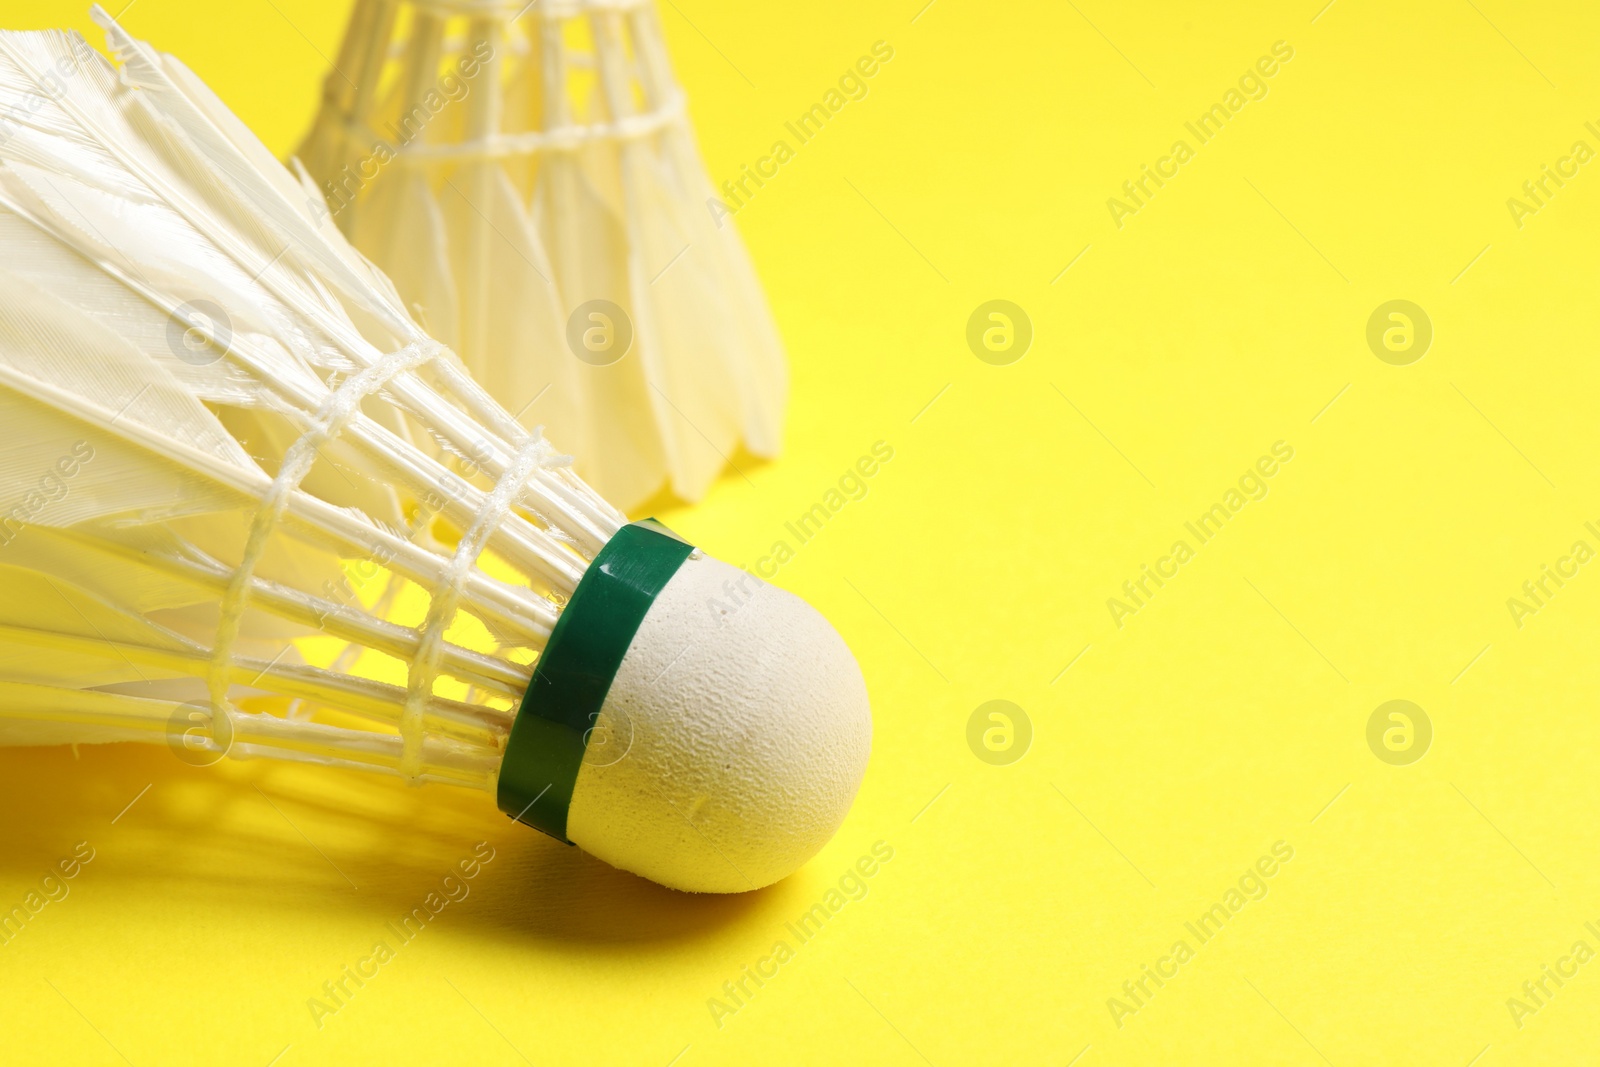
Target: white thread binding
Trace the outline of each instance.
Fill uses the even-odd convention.
[[[423,711],[438,676],[446,632],[457,611],[462,580],[477,561],[491,535],[511,509],[524,484],[545,458],[550,448],[537,429],[520,446],[462,538],[431,599],[427,615],[419,633],[418,650],[409,667],[407,699],[398,725],[403,744],[399,773],[415,782],[420,774],[423,751]]]
[[[500,131],[485,137],[432,145],[419,139],[398,145],[349,110],[353,104],[331,75],[324,85],[323,104],[337,116],[346,136],[388,145],[395,161],[406,167],[496,161],[551,152],[573,153],[594,142],[621,143],[645,139],[686,118],[688,96],[675,85],[648,110],[589,124],[568,123],[543,129]],[[534,23],[556,24],[596,16],[652,18],[652,0],[456,0],[409,0],[405,7],[440,18],[467,17],[495,22],[494,37],[515,56],[526,57],[533,52]],[[563,49],[562,63],[572,69],[596,69],[606,44],[596,40],[594,54]],[[382,53],[388,63],[408,57],[410,45],[404,40],[391,40]],[[447,54],[466,51],[467,37],[450,36],[439,39],[440,52]],[[510,31],[522,19],[528,19],[519,33]]]
[[[420,165],[445,162],[471,162],[503,159],[546,152],[574,152],[588,144],[601,141],[620,142],[642,140],[664,129],[684,116],[687,98],[683,92],[674,92],[654,111],[627,116],[619,120],[585,125],[570,124],[550,129],[502,133],[476,140],[466,140],[453,144],[430,144],[417,140],[394,151],[394,161],[403,165]],[[346,125],[359,127],[370,134],[371,130],[351,120]]]
[[[226,749],[231,744],[233,708],[228,700],[230,666],[254,572],[286,508],[291,493],[297,490],[312,468],[320,447],[336,437],[364,399],[379,390],[393,378],[437,358],[445,348],[435,341],[415,342],[384,356],[340,384],[324,401],[308,428],[286,449],[279,471],[258,505],[241,561],[231,577],[221,605],[221,613],[206,683],[213,707],[212,736]],[[217,737],[219,725],[226,738]]]

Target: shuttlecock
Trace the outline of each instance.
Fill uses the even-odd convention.
[[[0,33],[0,469],[0,744],[155,741],[193,759],[273,756],[494,791],[502,810],[625,869],[688,891],[738,891],[766,885],[795,869],[838,829],[864,772],[871,725],[862,678],[842,639],[806,604],[700,553],[654,524],[632,524],[575,476],[537,430],[528,432],[472,382],[452,353],[419,330],[388,283],[339,236],[309,184],[298,183],[184,65],[132,40],[96,7],[120,71],[71,33]],[[309,635],[337,638],[345,650],[329,667],[303,663],[294,640]],[[422,590],[427,606],[411,619],[393,618],[394,592]],[[404,665],[405,685],[379,682],[372,662]]]
[[[655,7],[647,0],[358,0],[335,69],[327,78],[321,113],[299,152],[345,234],[389,276],[435,337],[455,348],[480,383],[528,426],[540,424],[579,455],[578,472],[617,505],[630,509],[664,487],[688,501],[700,498],[740,445],[761,458],[777,455],[787,384],[782,348],[745,250],[704,171],[670,67]]]

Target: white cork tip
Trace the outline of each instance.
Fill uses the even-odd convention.
[[[606,862],[673,888],[696,892],[742,892],[769,885],[798,869],[833,836],[849,810],[866,768],[871,738],[870,709],[862,675],[848,647],[826,620],[802,600],[722,562],[703,556],[687,560],[653,603],[630,647],[601,710],[571,801],[566,829],[572,842]]]

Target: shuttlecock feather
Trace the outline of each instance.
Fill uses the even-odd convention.
[[[777,454],[787,385],[783,355],[766,304],[725,206],[711,188],[688,126],[683,93],[672,76],[656,10],[648,0],[568,0],[562,3],[358,0],[318,118],[299,152],[344,233],[393,278],[403,298],[420,311],[434,336],[452,345],[491,393],[529,425],[541,423],[578,452],[580,473],[610,499],[629,509],[665,486],[684,499],[698,499],[740,446],[763,458]]]
[[[128,37],[97,7],[119,70],[71,33],[0,33],[0,448],[0,744],[151,741],[197,759],[270,757],[354,768],[494,792],[501,808],[616,865],[683,889],[736,892],[780,879],[822,845],[842,821],[863,773],[871,729],[860,672],[837,634],[805,604],[620,513],[574,474],[566,457],[490,398],[449,350],[416,325],[389,280],[349,246],[318,202],[180,62]],[[344,650],[326,666],[304,661],[297,638],[334,636]],[[421,618],[390,617],[397,590],[427,594]],[[607,647],[615,656],[603,679],[573,667]],[[405,685],[378,680],[372,662],[404,663]]]

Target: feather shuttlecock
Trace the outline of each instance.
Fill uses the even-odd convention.
[[[0,743],[14,745],[130,741],[166,743],[190,760],[269,757],[368,770],[493,792],[502,810],[617,865],[679,889],[738,892],[780,879],[816,851],[840,825],[863,774],[871,728],[861,673],[838,635],[805,603],[702,554],[654,523],[631,523],[577,477],[539,432],[524,429],[473,382],[454,355],[416,326],[385,277],[352,250],[310,194],[182,64],[132,39],[96,8],[119,70],[71,33],[0,33],[0,563]],[[343,653],[315,666],[297,653],[312,635],[336,639]],[[409,619],[391,609],[405,594],[421,605]],[[384,663],[405,683],[382,682]]]
[[[322,109],[299,154],[346,236],[387,274],[437,339],[452,345],[487,391],[530,426],[540,423],[580,456],[578,472],[613,502],[630,509],[664,487],[686,500],[698,500],[740,445],[759,457],[777,455],[787,384],[781,345],[741,241],[704,172],[651,0],[358,0],[335,69],[327,78]]]

